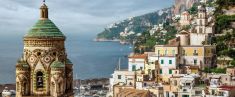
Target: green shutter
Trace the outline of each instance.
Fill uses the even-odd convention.
[[[169,74],[172,74],[172,70],[169,70]]]
[[[132,71],[136,71],[136,65],[132,65]]]
[[[162,69],[160,69],[160,74],[162,74]]]
[[[169,60],[169,64],[172,64],[172,60]]]
[[[164,60],[161,60],[161,64],[164,64]]]

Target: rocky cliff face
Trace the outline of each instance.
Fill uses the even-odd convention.
[[[199,0],[175,0],[174,10],[174,14],[176,14],[176,15],[181,13],[186,10],[187,10],[192,7],[194,3],[199,2]]]

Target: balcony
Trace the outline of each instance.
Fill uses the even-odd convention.
[[[194,56],[198,56],[198,53],[193,53]]]

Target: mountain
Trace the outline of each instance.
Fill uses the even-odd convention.
[[[104,31],[103,31],[97,35],[97,39],[112,40],[116,39],[120,39],[121,38],[120,35],[121,32],[131,33],[132,35],[132,36],[137,34],[145,32],[149,30],[154,26],[152,25],[156,25],[163,22],[167,19],[168,16],[171,16],[171,8],[164,8],[166,9],[159,10],[155,12],[149,13],[144,15],[133,17],[130,18],[116,23],[114,23],[105,28]]]

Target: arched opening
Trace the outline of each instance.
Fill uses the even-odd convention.
[[[20,92],[20,83],[18,82],[16,83],[17,91],[18,92]]]
[[[26,95],[27,93],[27,85],[25,81],[23,84],[23,92],[24,94],[22,95]]]
[[[203,29],[201,28],[199,28],[199,33],[203,33]]]
[[[51,95],[54,95],[55,91],[55,83],[53,81],[51,84],[51,93],[50,91]]]
[[[200,25],[202,25],[202,20],[200,20]]]
[[[36,78],[36,84],[37,90],[39,88],[43,88],[43,73],[39,71],[38,73],[37,71]]]

